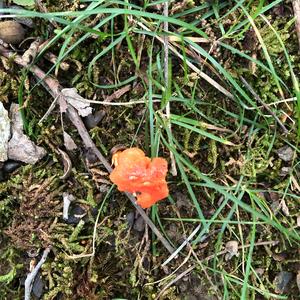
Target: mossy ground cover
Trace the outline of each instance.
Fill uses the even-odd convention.
[[[111,184],[104,168],[84,146],[76,130],[66,118],[61,119],[58,107],[39,125],[40,120],[54,100],[28,71],[19,69],[11,60],[2,59],[0,73],[0,99],[7,108],[12,101],[24,105],[23,114],[27,135],[47,150],[48,155],[34,166],[23,165],[0,182],[0,299],[23,299],[24,281],[31,266],[37,263],[43,250],[51,244],[52,249],[39,274],[42,287],[41,299],[171,299],[298,299],[300,270],[299,251],[300,202],[299,169],[300,102],[298,84],[300,62],[294,15],[291,1],[262,1],[170,1],[167,16],[163,12],[164,1],[46,1],[43,7],[31,8],[21,15],[34,18],[36,25],[29,35],[51,38],[49,49],[59,58],[54,66],[40,53],[34,63],[57,78],[63,87],[75,87],[83,98],[102,101],[114,98],[106,104],[92,104],[94,111],[102,111],[103,119],[88,132],[103,155],[110,161],[110,150],[117,145],[140,147],[150,156],[162,156],[171,164],[170,150],[174,155],[178,175],[168,174],[170,196],[147,211],[153,222],[176,250],[200,223],[198,231],[174,259],[162,267],[170,255],[135,211],[128,199]],[[164,38],[163,25],[167,21],[169,42],[168,81],[164,76]],[[66,150],[72,162],[71,175],[66,179],[60,179],[64,172],[63,160],[58,149]],[[73,194],[75,200],[71,203],[69,223],[63,219],[63,193]],[[71,135],[78,147],[71,152],[64,148],[63,131]],[[256,96],[243,83],[242,78],[254,89]],[[164,112],[169,103],[171,111],[169,119]],[[69,64],[68,71],[59,67],[62,62]]]

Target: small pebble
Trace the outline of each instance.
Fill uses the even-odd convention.
[[[288,285],[291,280],[293,276],[291,272],[283,271],[279,273],[278,274],[275,278],[273,284],[274,282],[275,288],[275,292],[281,294],[286,292],[288,287]]]
[[[78,224],[81,219],[85,216],[86,212],[81,206],[77,205],[73,207],[69,210],[69,216],[67,220],[64,221],[68,224]]]
[[[14,171],[21,166],[21,163],[17,161],[9,160],[5,162],[3,168],[2,168],[5,173],[10,173]]]
[[[278,153],[279,158],[286,162],[288,162],[292,160],[294,155],[294,151],[293,150],[291,147],[286,145],[287,146],[284,146],[277,150],[277,155]]]
[[[280,174],[278,174],[282,177],[285,177],[286,176],[290,173],[291,169],[290,167],[282,167],[280,171]]]
[[[32,289],[32,293],[35,294],[33,295],[39,299],[42,297],[44,290],[44,283],[42,279],[40,274],[38,274],[35,279],[33,283]]]
[[[256,271],[254,272],[256,272],[258,276],[262,276],[264,274],[265,270],[262,268],[258,268],[254,270]]]
[[[5,180],[5,176],[3,171],[4,170],[0,169],[0,182],[4,181]]]
[[[25,35],[25,30],[22,26],[22,25],[15,21],[9,20],[7,21],[1,21],[0,24],[0,39],[4,41],[6,43],[13,44],[17,44],[21,42],[24,39]]]
[[[134,221],[134,212],[130,212],[126,215],[126,219],[129,227],[131,227],[133,225]]]
[[[135,222],[133,227],[134,229],[135,230],[139,232],[143,232],[145,228],[145,224],[144,220],[140,215]]]
[[[84,119],[84,123],[86,127],[88,130],[93,128],[97,126],[101,121],[105,115],[105,111],[104,110],[100,110],[98,111],[97,111],[93,114],[91,114],[85,117]]]

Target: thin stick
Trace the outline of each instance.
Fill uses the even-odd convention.
[[[45,88],[52,96],[54,98],[58,97],[58,101],[61,107],[66,107],[66,115],[77,129],[80,136],[81,137],[86,148],[90,148],[98,158],[104,166],[109,173],[113,170],[112,169],[109,163],[96,147],[84,125],[82,120],[78,114],[77,110],[70,105],[68,105],[65,97],[61,93],[62,87],[57,80],[51,77],[46,75],[38,66],[32,65],[29,70],[40,80],[42,84]],[[162,235],[154,224],[144,211],[140,206],[136,204],[136,200],[134,196],[128,193],[125,193],[126,195],[148,225],[167,250],[171,253],[173,253],[174,249],[166,239]],[[8,50],[2,46],[0,46],[0,54],[6,57],[11,58],[18,64],[24,67],[28,67],[21,57],[13,52]]]
[[[104,102],[110,102],[114,100],[119,98],[129,91],[130,91],[131,87],[131,85],[129,84],[125,86],[112,93],[111,95],[107,96],[104,100]]]
[[[39,119],[38,125],[41,125],[44,120],[49,116],[55,107],[58,99],[58,97],[56,97],[51,104],[46,112],[40,120]]]
[[[278,124],[282,129],[284,133],[284,134],[288,134],[288,130],[287,129],[279,119],[275,113],[271,110],[269,106],[265,104],[254,90],[251,86],[244,78],[245,77],[240,76],[241,79],[247,89],[248,89],[255,99],[257,101],[272,115]]]
[[[24,300],[30,300],[30,296],[34,280],[37,275],[39,270],[46,260],[49,253],[51,249],[51,247],[47,247],[44,251],[42,256],[40,260],[31,273],[28,274],[26,279],[25,281],[25,285]]]
[[[172,88],[169,85],[169,46],[168,35],[167,35],[169,27],[168,25],[168,21],[164,21],[163,27],[165,35],[164,36],[163,42],[164,46],[164,72],[165,88],[166,94],[167,96],[167,91]],[[165,110],[166,111],[167,125],[170,132],[172,132],[171,124],[170,119],[170,99],[167,99],[167,102]],[[171,169],[171,173],[173,176],[177,176],[177,172],[175,159],[174,155],[172,151],[170,151]],[[164,4],[164,8],[163,12],[165,17],[168,17],[169,11],[168,4],[168,0],[165,0]],[[172,144],[172,140],[170,138],[168,143]]]
[[[42,53],[40,52],[44,52],[44,49],[48,50],[46,51],[48,52],[43,53],[43,57],[47,60],[54,64],[56,64],[58,60],[57,56],[51,52],[47,49],[49,42],[49,40],[46,40],[38,45],[37,52],[35,53],[36,55]],[[65,71],[69,70],[70,66],[69,63],[63,61],[59,63],[60,70],[61,69]],[[22,44],[24,42],[23,40]]]
[[[92,100],[80,97],[81,98],[74,97],[70,97],[68,98],[75,99],[80,99],[80,101],[89,103],[102,105],[109,106],[127,106],[139,104],[146,104],[150,102],[149,100],[139,100],[124,102],[107,102],[106,100],[104,101]],[[155,99],[151,101],[158,103],[162,101],[159,99]]]
[[[92,247],[92,252],[90,253],[74,255],[68,256],[70,255],[66,255],[67,259],[77,259],[87,257],[94,257],[96,250],[96,238],[98,223],[100,216],[100,211],[101,213],[100,209],[99,211],[96,218],[93,232]],[[108,218],[109,217],[105,217],[101,222],[99,225],[100,227]]]
[[[163,267],[165,266],[178,255],[178,254],[189,242],[195,235],[200,229],[201,228],[201,224],[199,224],[190,235],[187,239],[185,239],[183,243],[177,248],[161,266]]]

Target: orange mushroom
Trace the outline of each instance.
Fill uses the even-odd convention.
[[[136,194],[137,198],[137,202],[142,208],[146,208],[150,207],[158,201],[163,199],[169,195],[168,187],[165,179],[168,169],[167,162],[165,159],[156,157],[151,160],[149,157],[146,157],[143,151],[137,148],[132,148],[116,153],[113,156],[113,161],[115,168],[110,175],[110,180],[117,185],[119,191],[123,191]]]

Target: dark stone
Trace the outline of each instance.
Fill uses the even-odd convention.
[[[278,293],[282,294],[288,291],[288,285],[291,280],[293,276],[292,272],[282,271],[275,277],[274,282],[275,288],[275,292]]]
[[[97,111],[93,114],[91,114],[84,118],[84,123],[86,127],[88,130],[93,128],[97,126],[101,121],[105,115],[105,111],[104,110],[101,110]]]
[[[144,220],[140,215],[135,222],[133,227],[134,229],[135,230],[139,232],[143,232],[145,228],[145,222]]]
[[[74,224],[74,225],[78,224],[80,219],[77,218],[73,216],[68,216],[70,217],[66,220],[64,221],[68,224]]]
[[[277,150],[277,155],[278,153],[279,158],[286,162],[288,162],[292,160],[294,155],[294,151],[291,147],[286,145],[287,146],[284,146]]]
[[[84,150],[83,155],[85,159],[88,164],[93,164],[99,161],[99,159],[91,148],[88,148]]]
[[[35,296],[36,297],[39,299],[42,297],[44,290],[44,282],[43,282],[41,277],[39,273],[38,274],[35,279],[32,287],[32,292]]]
[[[78,224],[81,219],[85,216],[86,212],[81,206],[77,205],[76,205],[70,209],[69,212],[69,216],[67,220],[64,221],[68,224],[74,224],[74,225]]]
[[[79,205],[75,205],[71,210],[71,213],[74,215],[81,215],[85,214],[85,210],[80,206]]]
[[[91,210],[91,215],[94,217],[96,217],[98,214],[99,209],[97,207],[93,207]]]
[[[132,226],[134,222],[134,212],[130,212],[126,215],[126,219],[129,227],[133,227]]]
[[[4,181],[5,180],[5,176],[3,171],[4,170],[0,169],[0,182]]]
[[[9,160],[5,162],[3,167],[2,170],[6,173],[10,173],[14,171],[21,166],[21,163],[17,161]]]

